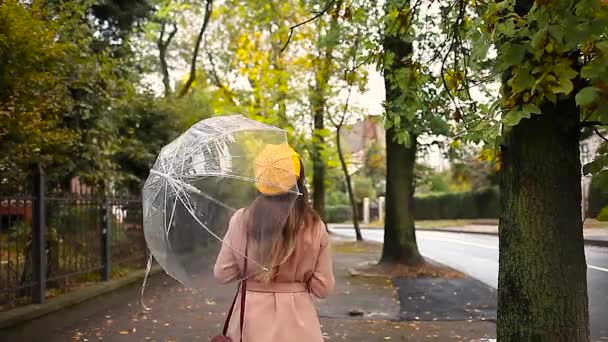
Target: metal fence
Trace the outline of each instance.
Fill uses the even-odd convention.
[[[47,298],[70,289],[94,282],[103,281],[144,266],[147,256],[143,230],[141,200],[140,196],[104,196],[74,179],[68,188],[48,185],[42,170],[36,169],[27,178],[26,185],[0,184],[0,311],[31,303],[42,303]]]

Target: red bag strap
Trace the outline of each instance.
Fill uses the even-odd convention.
[[[240,328],[241,342],[242,342],[243,329],[244,323],[245,307],[246,301],[247,287],[247,283],[248,261],[247,257],[248,255],[248,240],[246,243],[245,253],[244,264],[244,278],[241,283],[241,300],[240,323]]]
[[[245,308],[247,289],[247,283],[248,261],[248,238],[247,238],[245,250],[244,267],[244,275],[240,285],[240,289],[235,295],[225,321],[223,329],[223,335],[226,336],[228,329],[230,320],[233,313],[237,298],[239,293],[241,293],[241,300],[240,323],[240,338],[241,342],[242,340],[244,321]]]

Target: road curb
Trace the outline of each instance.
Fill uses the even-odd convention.
[[[498,232],[469,231],[456,229],[444,229],[422,228],[424,229],[417,228],[416,231],[421,231],[444,232],[453,233],[470,234],[481,235],[494,236],[498,236]],[[608,247],[608,240],[586,239],[584,241],[585,245],[591,246],[604,247]],[[351,236],[345,235],[332,231],[330,231],[332,235],[342,238],[352,238]]]
[[[455,229],[430,229],[432,228],[426,229],[416,229],[416,231],[425,231],[442,232],[457,233],[468,234],[485,235],[494,236],[498,236],[498,232],[493,232],[471,231]],[[584,239],[585,245],[604,247],[608,247],[608,240]]]
[[[421,229],[419,228],[415,230],[418,231],[424,231],[443,232],[454,233],[471,234],[482,235],[497,236],[498,234],[497,232],[493,232],[473,231],[468,231],[456,229],[439,229],[427,228]]]
[[[0,329],[8,328],[34,319],[49,314],[81,303],[99,296],[109,293],[126,286],[142,280],[145,274],[145,270],[140,270],[118,279],[108,281],[90,286],[70,292],[52,299],[45,303],[41,304],[30,304],[0,313]],[[159,273],[161,269],[158,265],[150,270],[150,276]]]

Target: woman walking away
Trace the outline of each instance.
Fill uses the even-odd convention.
[[[227,320],[227,337],[233,341],[256,342],[323,342],[319,320],[311,297],[324,298],[333,290],[334,284],[329,237],[324,225],[317,213],[309,206],[303,164],[298,154],[286,144],[276,145],[266,145],[256,158],[255,169],[256,185],[259,195],[248,207],[238,210],[232,217],[214,268],[214,277],[223,284],[242,280],[239,293],[233,304],[233,309]],[[293,177],[280,175],[286,168],[293,169]],[[251,261],[256,261],[271,267],[261,268]],[[245,309],[241,315],[243,304]]]

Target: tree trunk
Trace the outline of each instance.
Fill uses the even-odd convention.
[[[191,59],[189,76],[186,82],[178,94],[178,98],[181,98],[185,96],[194,82],[196,78],[196,65],[203,36],[205,32],[211,17],[212,10],[213,0],[206,0],[206,10],[202,26],[197,36],[192,57]]]
[[[312,154],[313,164],[313,205],[316,212],[323,218],[325,218],[325,178],[326,170],[323,156],[323,152],[325,144],[325,140],[322,132],[324,129],[324,99],[322,94],[315,94],[312,96],[317,98],[313,104],[314,125],[313,140]]]
[[[336,126],[336,138],[337,150],[342,169],[344,174],[348,193],[351,206],[352,216],[353,223],[357,241],[362,241],[363,239],[359,226],[357,206],[354,195],[352,187],[352,183],[350,175],[345,160],[342,150],[341,143],[341,139],[340,134],[342,125],[340,124]]]
[[[159,38],[157,44],[159,55],[159,60],[162,77],[162,80],[164,88],[164,95],[167,99],[171,95],[172,91],[170,80],[169,69],[166,57],[168,47],[173,39],[177,32],[177,25],[173,22],[172,29],[168,34],[166,41],[165,36],[167,23],[163,22],[161,25],[161,29]]]
[[[323,48],[323,54],[320,67],[315,74],[315,84],[311,96],[311,104],[314,124],[312,153],[313,163],[313,204],[314,208],[321,217],[325,219],[325,187],[326,169],[324,157],[325,142],[324,133],[325,108],[327,99],[326,88],[331,76],[333,56],[333,50],[338,41],[332,44],[326,43],[328,45]],[[332,33],[337,33],[337,17],[333,15],[330,25],[328,35]],[[336,12],[340,8],[342,1],[337,1],[335,5]]]
[[[386,207],[383,248],[380,263],[398,263],[410,265],[422,264],[424,260],[419,253],[416,240],[415,230],[413,201],[414,195],[414,169],[417,144],[416,139],[413,135],[411,146],[407,147],[395,141],[395,131],[391,128],[386,131],[386,159],[387,165],[386,188]]]
[[[386,130],[386,161],[387,165],[386,184],[386,210],[384,226],[385,232],[381,263],[400,263],[410,265],[416,265],[425,262],[418,251],[415,232],[413,200],[414,196],[414,172],[417,144],[415,131],[409,131],[411,141],[409,145],[400,143],[395,139],[398,133],[397,129],[403,130],[414,127],[415,121],[397,127],[393,126]],[[413,50],[412,44],[405,35],[394,32],[393,25],[386,23],[383,42],[384,51],[393,55],[392,61],[385,64],[384,75],[386,94],[386,114],[387,118],[401,117],[404,124],[408,120],[404,117],[403,108],[407,106],[408,100],[405,93],[410,89],[403,89],[403,85],[399,83],[399,76],[406,72],[410,66]],[[389,13],[394,10],[403,10],[405,4],[401,1],[392,0],[385,3],[385,11]]]
[[[498,341],[561,341],[568,342],[589,341],[586,266],[581,216],[581,167],[579,153],[579,114],[573,97],[554,106],[550,104],[542,107],[542,114],[522,121],[505,134],[501,151],[502,156],[501,187],[501,216],[499,228],[500,251],[499,258],[498,313],[497,332]]]

